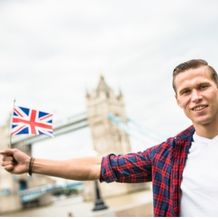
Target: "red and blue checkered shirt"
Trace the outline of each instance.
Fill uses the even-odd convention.
[[[149,148],[143,152],[134,153],[130,153],[126,155],[117,155],[111,154],[102,158],[100,181],[110,182],[114,181],[124,183],[139,183],[152,181],[153,189],[154,216],[173,216],[175,217],[180,215],[181,184],[183,172],[189,149],[193,140],[194,127],[192,126],[175,136],[160,144],[153,147]]]

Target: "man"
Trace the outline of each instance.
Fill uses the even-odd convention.
[[[191,120],[193,125],[180,133],[176,136],[168,139],[164,142],[148,149],[142,152],[116,156],[112,154],[102,158],[91,157],[62,161],[55,161],[40,159],[34,159],[17,149],[8,149],[2,152],[3,158],[2,166],[8,171],[15,174],[19,174],[29,172],[30,176],[33,173],[43,174],[77,180],[91,180],[100,179],[100,181],[110,182],[114,181],[131,183],[152,181],[153,188],[154,210],[154,216],[218,216],[218,171],[216,170],[218,166],[218,160],[216,156],[218,152],[218,77],[216,71],[204,60],[197,59],[188,61],[177,66],[173,72],[173,87],[175,91],[175,96],[178,104],[183,110],[186,116]]]

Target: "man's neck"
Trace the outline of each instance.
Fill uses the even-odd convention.
[[[211,139],[218,135],[218,125],[204,125],[206,126],[198,125],[194,125],[196,132],[196,134],[202,137],[208,138]]]

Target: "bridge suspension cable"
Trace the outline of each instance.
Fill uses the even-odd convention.
[[[108,118],[113,124],[138,141],[139,141],[146,146],[148,144],[151,146],[160,142],[161,140],[161,138],[154,134],[150,131],[133,120],[129,118],[125,121],[120,117],[119,116],[115,116],[113,113],[109,113],[108,116]]]

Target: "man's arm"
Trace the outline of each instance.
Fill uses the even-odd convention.
[[[100,175],[101,162],[101,158],[93,157],[89,157],[66,160],[58,161],[60,160],[54,160],[40,159],[34,158],[30,166],[30,156],[21,151],[17,149],[8,149],[0,152],[1,156],[3,154],[2,165],[8,172],[16,174],[28,173],[31,165],[32,172],[35,173],[64,178],[68,179],[79,180],[92,180],[99,179]]]

